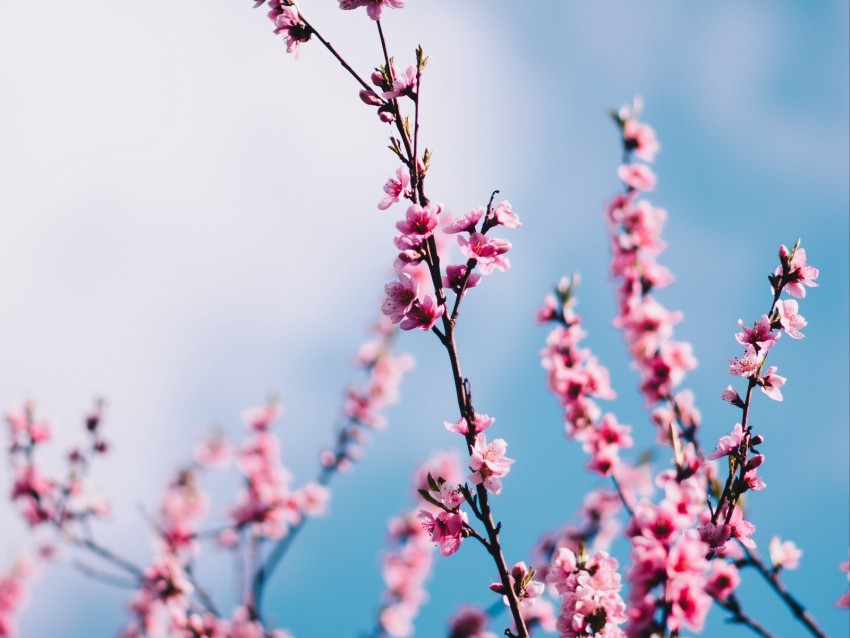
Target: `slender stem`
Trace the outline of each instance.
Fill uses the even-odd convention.
[[[329,51],[352,77],[367,91],[374,92],[372,89],[359,75],[324,37],[305,19],[303,15],[299,13],[300,19],[305,25]]]
[[[745,548],[748,559],[747,564],[752,564],[785,603],[794,616],[808,629],[811,634],[820,638],[826,638],[827,635],[801,603],[788,591],[778,578],[778,575],[767,568],[759,556],[751,549]]]
[[[776,638],[773,634],[766,629],[759,623],[744,613],[737,598],[733,593],[725,601],[718,598],[714,598],[714,602],[722,608],[732,613],[732,617],[728,618],[726,622],[744,625],[763,638]]]

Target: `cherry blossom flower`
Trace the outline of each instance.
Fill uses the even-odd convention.
[[[406,167],[402,166],[396,170],[396,178],[389,178],[383,188],[386,195],[378,204],[379,210],[386,210],[393,204],[399,202],[401,198],[411,196],[410,185],[410,176]]]
[[[726,600],[740,584],[740,577],[738,569],[734,564],[719,559],[711,561],[708,580],[706,584],[706,591],[713,597],[719,600]]]
[[[470,468],[473,472],[468,479],[475,485],[483,484],[486,490],[495,495],[500,494],[502,486],[501,480],[510,470],[510,466],[515,461],[504,456],[506,452],[507,444],[503,438],[496,439],[488,444],[484,433],[478,433],[470,457]]]
[[[514,229],[519,228],[522,224],[518,216],[513,211],[510,202],[506,200],[503,200],[496,205],[493,211],[495,221],[500,225]]]
[[[446,274],[442,279],[443,288],[448,288],[459,293],[465,277],[466,279],[465,290],[474,287],[480,282],[481,274],[474,272],[467,277],[467,267],[464,263],[460,265],[449,265],[446,269]]]
[[[423,239],[433,234],[434,229],[438,223],[438,215],[442,210],[442,206],[438,204],[429,204],[423,207],[417,204],[412,204],[407,210],[405,219],[396,223],[396,227],[403,235],[412,237],[418,239]]]
[[[782,277],[785,284],[785,290],[791,295],[798,298],[804,298],[806,294],[805,286],[812,287],[817,287],[816,280],[819,274],[819,270],[807,264],[805,249],[797,248],[793,253],[793,258],[785,245],[780,245],[779,256],[782,264],[788,266],[788,275],[783,275],[783,266],[777,268],[774,275]]]
[[[394,325],[402,321],[404,317],[411,309],[418,298],[419,286],[415,279],[409,274],[401,271],[398,275],[398,281],[389,283],[385,285],[385,291],[387,296],[382,306],[382,312],[389,317]]]
[[[297,59],[299,44],[309,41],[313,32],[301,18],[297,8],[285,4],[284,0],[270,0],[269,4],[270,10],[267,17],[275,24],[274,34],[285,36],[287,47],[287,52],[294,53]]]
[[[475,413],[475,434],[482,432],[492,426],[496,419],[486,414]],[[444,422],[446,429],[450,431],[465,435],[469,434],[469,429],[467,420],[462,416],[460,420],[455,423]]]
[[[477,232],[472,232],[468,240],[462,236],[458,236],[458,242],[464,255],[470,259],[476,259],[482,275],[490,275],[495,267],[502,271],[507,271],[510,266],[509,258],[502,256],[510,249],[511,245],[507,240],[492,238]]]
[[[647,165],[641,164],[631,164],[629,165],[621,165],[618,170],[618,176],[629,188],[640,191],[650,191],[654,190],[657,182],[657,178],[653,172]]]
[[[361,7],[366,7],[368,16],[374,21],[380,20],[383,8],[387,7],[395,9],[404,8],[404,0],[339,0],[340,9],[347,10],[352,10]]]
[[[405,95],[412,98],[416,89],[417,75],[417,71],[415,66],[409,66],[403,74],[399,74],[392,66],[392,74],[393,80],[391,90],[384,92],[383,97],[387,99],[397,98]],[[368,1],[377,1],[375,0],[365,0]],[[396,0],[387,0],[390,1],[398,1]]]
[[[746,378],[755,375],[764,358],[764,350],[757,351],[753,345],[747,344],[743,355],[739,358],[729,360],[729,374]]]
[[[795,300],[778,300],[776,306],[776,311],[779,323],[783,330],[791,337],[796,339],[800,339],[804,337],[801,331],[808,323],[803,316],[798,313],[798,302]]]
[[[742,424],[736,423],[732,431],[727,435],[721,437],[716,446],[715,451],[705,457],[710,460],[716,459],[728,455],[737,450],[743,438],[743,429]]]
[[[636,117],[629,117],[623,123],[623,138],[626,149],[634,152],[636,156],[648,162],[653,162],[656,154],[659,151],[660,147],[655,135],[654,129],[648,125],[637,121]]]
[[[476,225],[486,211],[483,206],[477,206],[444,228],[443,232],[447,234],[456,234],[462,232],[474,232]]]
[[[463,536],[464,526],[467,521],[467,516],[465,512],[450,512],[440,511],[435,515],[427,510],[420,510],[419,517],[425,529],[431,537],[431,541],[435,543],[443,556],[448,556],[454,553],[459,549]]]
[[[535,573],[534,569],[529,569],[524,562],[518,562],[512,567],[508,577],[511,588],[519,603],[520,607],[527,608],[533,606],[534,600],[542,594],[546,586],[541,582],[533,580]],[[503,599],[506,606],[509,604],[506,589],[501,582],[497,582],[490,585],[490,589],[495,592],[503,595]]]
[[[456,611],[449,620],[449,631],[448,638],[496,638],[496,634],[485,630],[489,622],[489,617],[485,611],[477,607],[467,606],[463,606]]]
[[[742,331],[736,334],[736,340],[743,345],[750,345],[754,346],[756,350],[768,350],[773,346],[782,334],[772,332],[771,322],[767,316],[763,315],[759,322],[755,323],[751,329],[744,325],[743,321],[739,319],[738,324]]]
[[[439,317],[443,315],[445,311],[445,306],[438,304],[434,293],[429,293],[414,302],[399,325],[402,330],[411,330],[417,328],[421,330],[431,330]]]
[[[767,372],[759,381],[759,385],[764,393],[771,398],[777,401],[782,401],[783,397],[780,388],[786,383],[786,378],[776,374],[778,368],[775,366],[770,366],[767,371]]]
[[[803,551],[797,547],[793,541],[789,540],[783,542],[777,535],[771,537],[769,544],[769,554],[771,562],[775,570],[782,569],[792,570],[797,568]]]

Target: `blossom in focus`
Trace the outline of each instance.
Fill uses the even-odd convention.
[[[465,512],[452,512],[440,511],[436,515],[427,510],[421,510],[418,515],[424,528],[431,535],[431,541],[435,543],[443,556],[448,556],[454,553],[459,549],[463,536],[464,526],[467,521],[467,516]]]
[[[385,210],[395,203],[399,202],[401,198],[406,197],[410,195],[410,176],[406,167],[402,166],[397,169],[395,178],[389,178],[383,188],[386,195],[378,204],[379,210]]]
[[[490,275],[495,267],[502,271],[507,271],[510,266],[509,258],[502,256],[510,249],[511,245],[507,240],[492,238],[478,232],[471,232],[468,240],[462,236],[458,236],[458,242],[461,248],[461,252],[468,258],[477,260],[482,275]]]
[[[477,434],[470,458],[470,468],[473,472],[468,479],[475,485],[483,484],[486,490],[496,496],[501,492],[502,484],[501,480],[510,470],[510,465],[514,463],[513,459],[505,457],[507,445],[504,439],[496,439],[488,444],[484,434]]]

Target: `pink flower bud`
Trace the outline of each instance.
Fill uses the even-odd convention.
[[[383,100],[373,91],[364,89],[359,92],[359,96],[362,102],[368,105],[373,106],[379,106],[383,104]]]

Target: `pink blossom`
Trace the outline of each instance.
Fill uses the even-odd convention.
[[[477,206],[444,228],[443,232],[447,234],[456,234],[462,232],[474,232],[476,225],[485,212],[485,209],[481,206]]]
[[[285,37],[287,46],[287,52],[295,54],[297,59],[299,44],[309,41],[313,30],[302,21],[297,8],[285,5],[283,0],[270,0],[269,5],[271,9],[268,14],[269,19],[275,24],[274,33]]]
[[[621,165],[618,170],[618,176],[629,188],[640,191],[653,191],[656,185],[657,179],[653,172],[647,165],[641,164],[632,164],[628,165]]]
[[[508,578],[510,586],[518,601],[521,608],[529,608],[533,606],[535,598],[539,597],[543,592],[545,588],[544,583],[533,580],[535,573],[533,569],[529,569],[524,562],[518,562],[512,568]],[[496,593],[503,594],[503,598],[506,605],[509,605],[506,587],[500,582],[490,584],[490,589]]]
[[[721,399],[731,403],[740,402],[741,400],[737,392],[730,384],[727,388],[722,391],[721,395]]]
[[[468,240],[462,236],[458,236],[458,242],[464,255],[468,258],[477,260],[482,275],[490,275],[495,267],[502,271],[507,271],[510,266],[509,258],[501,256],[510,250],[511,244],[507,240],[492,238],[477,232],[472,232]]]
[[[418,298],[419,288],[418,284],[415,279],[405,272],[399,273],[397,282],[391,282],[385,285],[385,291],[387,296],[382,306],[382,313],[390,317],[393,324],[401,322],[404,317],[411,309]]]
[[[732,431],[727,435],[720,438],[716,446],[715,451],[705,457],[710,460],[716,459],[728,455],[737,450],[743,438],[743,431],[742,424],[736,423]]]
[[[352,10],[361,7],[366,7],[368,16],[374,21],[380,20],[383,8],[386,7],[397,9],[404,7],[404,0],[339,0],[340,9],[347,10]]]
[[[720,559],[711,561],[711,564],[706,590],[710,595],[722,601],[728,598],[740,584],[740,576],[737,567],[733,564]]]
[[[445,310],[445,305],[439,305],[434,294],[428,293],[423,297],[415,301],[400,324],[400,328],[404,330],[411,330],[416,328],[427,331],[432,329],[438,318],[444,314]]]
[[[446,269],[446,274],[442,279],[443,288],[448,288],[458,293],[461,289],[465,277],[466,279],[465,290],[474,287],[480,282],[481,274],[473,272],[466,278],[467,268],[466,264],[460,265],[449,265]]]
[[[779,537],[774,535],[770,540],[769,545],[769,550],[770,560],[775,570],[781,568],[791,570],[795,569],[799,566],[799,562],[803,552],[797,547],[793,541],[789,540],[783,542]]]
[[[418,239],[422,239],[432,235],[438,223],[438,215],[442,210],[442,206],[438,204],[429,204],[423,207],[417,204],[412,204],[407,210],[405,219],[396,223],[396,227],[403,235],[412,237]]]
[[[501,479],[510,471],[510,465],[514,463],[513,459],[505,457],[507,443],[501,438],[495,440],[488,444],[484,434],[478,433],[470,457],[470,468],[473,472],[468,479],[475,485],[483,484],[486,490],[496,496],[501,492],[502,484]]]
[[[475,413],[475,434],[482,432],[490,427],[495,422],[495,418],[485,414]],[[460,420],[455,423],[444,422],[446,429],[450,431],[465,435],[469,434],[469,429],[467,420],[462,416]]]
[[[835,604],[838,608],[850,608],[850,591],[847,591],[839,597]],[[847,573],[849,580],[850,578],[850,560],[840,563],[839,569]]]
[[[786,378],[776,374],[777,368],[776,366],[770,366],[767,371],[767,372],[759,381],[759,385],[764,393],[771,398],[777,401],[782,401],[783,397],[780,388],[786,383]]]
[[[398,270],[416,265],[424,259],[426,249],[424,239],[415,235],[404,235],[394,238],[394,244],[400,251],[393,266]]]
[[[396,170],[396,179],[389,178],[383,188],[386,195],[378,204],[379,210],[385,210],[395,203],[399,202],[401,198],[410,196],[410,176],[406,167],[402,166]]]
[[[494,209],[494,218],[499,225],[514,229],[520,227],[522,224],[518,216],[513,211],[510,202],[506,200],[503,200],[496,205]]]
[[[410,65],[403,74],[400,75],[393,66],[392,71],[393,80],[391,90],[384,92],[383,97],[387,99],[391,99],[400,97],[404,95],[412,97],[416,89],[417,75],[416,67]],[[379,0],[365,0],[374,2]],[[391,2],[396,0],[386,0]]]
[[[435,543],[443,556],[448,556],[454,553],[459,549],[463,536],[464,526],[467,521],[467,516],[465,512],[451,512],[441,511],[435,516],[432,512],[425,510],[420,510],[419,517],[425,529],[431,537],[431,541]]]
[[[787,275],[783,275],[783,266],[779,266],[775,272],[775,275],[784,277],[781,281],[785,283],[785,290],[791,295],[798,298],[804,298],[806,294],[805,286],[812,287],[817,287],[816,280],[819,274],[819,270],[807,264],[805,249],[797,248],[794,252],[792,257],[785,245],[780,245],[779,255],[783,265],[787,265],[788,271]]]
[[[627,150],[633,150],[636,156],[648,162],[653,162],[656,154],[660,148],[656,138],[654,130],[649,126],[643,123],[639,122],[633,117],[630,117],[623,122],[623,135],[625,146]]]
[[[771,326],[771,320],[764,314],[758,323],[754,323],[752,328],[749,328],[744,325],[743,321],[739,319],[738,324],[742,331],[736,334],[736,340],[743,345],[753,345],[758,350],[769,350],[775,343],[782,333],[773,333]]]
[[[747,344],[743,355],[739,358],[729,360],[729,372],[731,375],[740,376],[745,378],[754,376],[763,361],[765,351],[761,350],[757,351],[753,345]]]
[[[780,325],[791,338],[800,339],[804,337],[801,331],[808,323],[803,316],[798,313],[798,302],[795,300],[778,300],[776,304],[776,311],[778,319]]]
[[[496,634],[486,631],[489,620],[488,614],[478,607],[465,606],[458,609],[449,620],[449,633],[448,638],[496,638]]]

